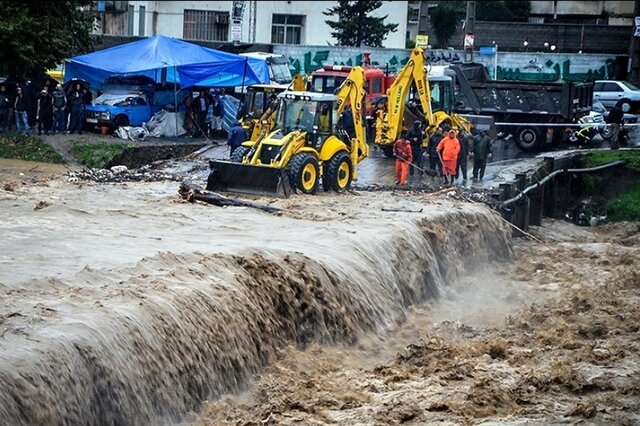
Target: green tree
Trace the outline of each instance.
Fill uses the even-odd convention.
[[[527,0],[528,1],[518,0],[505,0],[505,5],[510,11],[512,15],[512,19],[515,21],[527,21],[531,12],[531,2]]]
[[[52,68],[70,56],[85,52],[91,48],[90,32],[92,28],[93,18],[85,9],[93,2],[84,0],[68,1],[46,0],[35,1],[31,0],[0,0],[1,15],[0,24],[0,75],[31,78],[39,76],[48,68]]]
[[[368,15],[382,6],[382,1],[359,0],[355,1],[346,1],[340,0],[337,6],[330,8],[322,13],[326,16],[337,16],[337,20],[329,20],[325,21],[334,31],[330,34],[338,40],[338,45],[360,47],[364,45],[372,47],[381,47],[384,40],[389,32],[395,32],[399,24],[385,24],[388,15],[381,17],[373,17]]]
[[[458,22],[461,11],[459,7],[451,2],[439,2],[437,7],[432,10],[430,14],[430,20],[437,41],[436,46],[440,48],[446,48],[450,39],[456,32]]]
[[[519,21],[525,21],[528,19],[531,9],[530,1],[514,0],[489,0],[485,1],[477,2],[476,17],[478,21],[500,21],[504,22]]]
[[[504,1],[496,0],[485,1],[477,2],[476,17],[477,21],[511,21],[513,17],[512,11],[506,6]]]

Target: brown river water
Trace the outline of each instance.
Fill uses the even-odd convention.
[[[480,206],[455,202],[447,199],[387,193],[323,194],[313,197],[295,196],[287,200],[259,199],[285,209],[284,215],[276,216],[245,208],[223,208],[182,202],[177,195],[177,183],[71,184],[59,179],[33,181],[4,169],[0,200],[0,424],[150,424],[179,422],[187,412],[198,410],[202,402],[226,393],[244,390],[251,377],[278,359],[278,350],[289,345],[300,348],[313,344],[353,344],[365,336],[385,335],[405,321],[409,307],[437,297],[449,285],[484,264],[511,256],[509,231],[494,213]],[[423,211],[418,213],[382,212],[388,205]]]

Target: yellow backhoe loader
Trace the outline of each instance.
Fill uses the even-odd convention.
[[[278,95],[279,103],[275,130],[269,133],[263,131],[257,140],[244,142],[233,154],[230,161],[210,161],[211,170],[207,185],[207,190],[288,196],[292,189],[311,194],[315,192],[322,181],[324,190],[344,191],[357,176],[357,164],[368,156],[368,146],[365,140],[364,121],[364,70],[360,67],[354,67],[335,95],[313,92],[287,91]],[[342,114],[351,114],[356,136],[351,138],[338,122]]]
[[[432,135],[439,126],[446,125],[451,128],[463,128],[470,132],[471,122],[458,114],[452,112],[453,95],[451,88],[451,78],[444,78],[440,81],[433,83],[439,86],[434,100],[432,93],[423,48],[414,48],[407,64],[401,69],[392,85],[387,91],[387,112],[378,117],[376,125],[377,129],[375,140],[375,144],[381,147],[387,155],[392,152],[392,146],[400,134],[401,130],[410,128],[412,123],[407,123],[409,115],[414,119],[421,119],[421,114],[428,123],[427,136],[424,143],[428,143],[428,136]],[[415,91],[414,95],[418,98],[422,111],[412,109],[411,114],[405,114],[408,95],[412,89]],[[438,110],[433,112],[432,100],[436,103]]]
[[[283,85],[253,85],[248,87],[245,97],[245,113],[239,120],[249,136],[249,140],[253,141],[257,140],[263,130],[272,131],[275,125],[278,105],[277,95],[285,90],[302,91],[306,89],[306,80],[303,75],[299,74],[293,77],[293,82],[287,87]]]

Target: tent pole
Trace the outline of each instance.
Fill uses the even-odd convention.
[[[244,66],[243,71],[242,88],[241,90],[243,102],[244,102],[245,98],[245,81],[246,73],[248,62],[248,58],[245,58]]]
[[[174,67],[174,108],[175,106],[174,113],[174,120],[176,137],[178,134],[178,118],[177,120],[178,112],[177,91],[177,84],[176,80],[177,76],[177,70],[175,64]]]

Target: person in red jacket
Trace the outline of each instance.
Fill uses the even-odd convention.
[[[456,137],[456,133],[453,129],[448,132],[446,137],[442,139],[437,148],[436,148],[443,162],[443,166],[445,179],[445,183],[449,183],[453,184],[457,168],[457,161],[460,150],[460,143]]]
[[[401,137],[393,144],[393,152],[396,159],[396,176],[397,180],[396,184],[404,185],[407,184],[408,178],[408,169],[413,160],[411,146],[409,140],[406,138],[407,132],[402,130]]]

